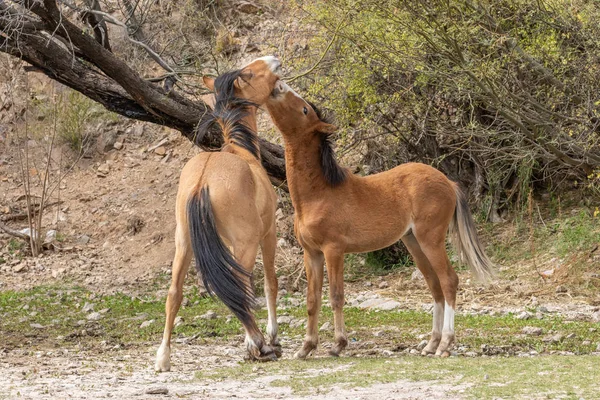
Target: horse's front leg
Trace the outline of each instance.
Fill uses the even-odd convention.
[[[346,347],[348,343],[345,328],[343,312],[343,307],[345,302],[344,293],[344,282],[343,278],[344,266],[344,252],[337,249],[327,249],[325,252],[325,259],[326,263],[330,289],[330,299],[331,305],[334,315],[335,339],[335,344],[329,352],[330,355],[337,357]]]
[[[318,316],[321,308],[324,256],[320,251],[305,249],[304,254],[304,261],[308,284],[307,291],[307,309],[308,315],[307,330],[303,346],[295,355],[294,358],[304,359],[317,347],[318,341]]]

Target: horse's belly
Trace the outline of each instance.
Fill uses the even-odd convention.
[[[363,253],[378,250],[390,246],[398,241],[407,233],[410,228],[409,223],[400,223],[396,222],[397,223],[389,224],[384,223],[376,225],[370,225],[367,227],[358,227],[351,229],[347,237],[346,253]]]

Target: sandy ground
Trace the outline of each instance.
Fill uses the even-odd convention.
[[[20,354],[17,350],[0,355],[0,398],[45,399],[95,399],[100,398],[137,399],[184,398],[211,399],[227,399],[231,398],[254,399],[284,398],[289,399],[311,398],[316,399],[456,399],[461,387],[437,382],[414,382],[402,380],[387,384],[377,384],[362,388],[315,389],[315,393],[308,396],[294,395],[290,387],[269,385],[272,381],[286,379],[287,375],[265,375],[260,373],[260,363],[254,368],[257,377],[242,381],[236,379],[208,380],[194,377],[197,371],[232,366],[241,361],[238,346],[218,346],[180,345],[172,356],[173,372],[157,374],[152,369],[154,347],[150,347],[145,351],[110,351],[100,355],[87,351],[71,354],[64,350],[57,350],[32,354]]]

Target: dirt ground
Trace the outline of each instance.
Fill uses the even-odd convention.
[[[448,390],[460,390],[459,386],[434,382],[414,382],[401,379],[393,383],[372,385],[364,388],[339,389],[303,396],[295,395],[289,387],[275,387],[270,385],[273,380],[286,379],[286,375],[263,374],[249,381],[233,379],[204,381],[194,378],[196,371],[235,365],[242,360],[237,346],[179,346],[172,360],[178,366],[170,373],[156,374],[152,368],[153,348],[140,352],[125,351],[114,354],[101,355],[84,352],[76,355],[62,354],[53,352],[0,359],[0,379],[3,383],[0,397],[32,399],[54,399],[127,398],[145,399],[168,398],[188,398],[225,399],[232,398],[255,399],[275,398],[350,399],[445,399],[456,398],[456,393],[449,395]]]

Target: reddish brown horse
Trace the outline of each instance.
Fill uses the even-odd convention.
[[[205,77],[205,83],[215,94],[212,123],[219,124],[226,139],[222,152],[198,154],[185,165],[181,174],[176,203],[176,248],[172,271],[172,280],[166,303],[166,320],[162,344],[157,353],[155,371],[168,371],[170,367],[170,341],[174,320],[181,304],[183,283],[193,255],[206,288],[220,298],[245,326],[248,353],[252,359],[272,360],[280,353],[277,331],[276,305],[277,283],[274,266],[276,244],[275,215],[277,198],[261,162],[257,135],[256,108],[267,100],[277,81],[280,62],[274,57],[263,57],[238,70],[223,75],[214,80]],[[267,343],[256,324],[252,311],[254,299],[251,278],[259,245],[262,250],[265,275],[265,292],[268,310]],[[199,132],[209,127],[204,125]]]
[[[445,241],[449,226],[453,236],[453,242],[461,257],[478,276],[485,277],[492,275],[492,265],[479,242],[466,199],[457,185],[431,166],[415,163],[404,164],[391,170],[365,177],[356,176],[338,165],[331,147],[330,136],[337,128],[323,120],[317,111],[284,83],[279,81],[266,105],[271,116],[283,136],[285,143],[286,171],[292,201],[295,211],[295,229],[297,238],[304,249],[304,260],[308,283],[307,298],[308,319],[307,332],[302,349],[295,356],[304,359],[318,344],[317,318],[321,305],[324,261],[326,262],[330,288],[330,301],[334,312],[335,342],[330,354],[337,356],[347,345],[343,316],[344,295],[343,278],[344,254],[366,252],[381,249],[402,239],[426,280],[434,299],[432,336],[422,353],[447,356],[454,341],[454,317],[458,279],[446,254]]]

